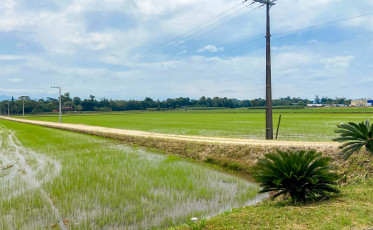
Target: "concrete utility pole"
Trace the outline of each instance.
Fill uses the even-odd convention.
[[[27,96],[20,96],[21,99],[22,97],[23,105],[23,119],[25,115],[24,108],[24,101]]]
[[[62,116],[61,111],[62,111],[61,96],[61,87],[57,86],[53,86],[50,88],[58,88],[59,90],[59,122],[62,123]]]
[[[270,37],[271,39],[270,28],[270,10],[271,6],[275,5],[274,1],[278,1],[276,0],[254,0],[254,3],[257,2],[262,4],[262,6],[266,5],[266,139],[269,140],[273,139],[273,126],[272,105],[272,95],[271,74],[271,42]]]

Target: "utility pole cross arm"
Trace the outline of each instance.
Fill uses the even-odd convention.
[[[257,2],[262,4],[267,5],[267,4],[271,6],[275,5],[275,1],[278,1],[276,0],[253,0],[253,2]]]

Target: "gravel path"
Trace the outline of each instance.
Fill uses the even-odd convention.
[[[164,134],[141,131],[120,129],[86,125],[80,124],[74,124],[40,121],[21,119],[8,117],[4,116],[0,116],[1,120],[2,119],[30,124],[42,126],[59,129],[69,130],[79,132],[94,132],[98,134],[112,134],[128,136],[151,137],[157,138],[178,140],[187,141],[201,142],[208,143],[217,143],[243,145],[277,146],[281,146],[288,147],[292,146],[297,147],[333,148],[337,148],[339,144],[334,142],[303,142],[293,141],[263,140],[247,139],[231,138],[217,137],[195,136],[180,135],[170,134]]]

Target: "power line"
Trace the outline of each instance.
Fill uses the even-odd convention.
[[[307,27],[300,28],[293,30],[286,31],[282,32],[272,35],[272,37],[274,36],[278,36],[295,32],[305,30],[319,27],[323,26],[337,23],[354,19],[368,16],[373,15],[373,13],[367,13],[365,14],[347,18],[340,19],[324,23],[311,26]],[[261,37],[256,39],[254,39],[252,40],[243,44],[238,45],[233,47],[229,49],[225,49],[224,52],[230,51],[247,46],[255,43],[262,40],[264,36]],[[172,70],[165,70],[151,76],[157,76],[162,75],[162,74],[170,71]],[[198,61],[196,61],[191,62],[194,63]]]
[[[234,9],[243,4],[244,3],[239,3],[231,8],[220,13],[212,18],[208,20],[203,23],[199,24],[199,25],[194,27],[191,29],[190,29],[184,33],[173,38],[162,44],[161,47],[181,38],[187,35],[198,28],[203,26],[216,19],[228,12]],[[157,50],[161,48],[159,47],[157,48],[155,48],[145,53],[145,54],[153,52],[155,50]]]
[[[280,35],[288,34],[304,30],[311,29],[324,26],[327,25],[334,24],[354,19],[368,16],[373,15],[373,13],[367,13],[365,14],[364,14],[352,17],[340,19],[324,23],[300,28],[293,30],[286,31],[277,33],[270,35],[273,37],[282,36]],[[250,41],[247,43],[239,45],[229,49],[225,49],[224,52],[234,50],[238,48],[240,48],[252,43],[264,39],[262,38],[258,38],[258,39]],[[263,36],[264,38],[264,35]]]
[[[139,61],[145,58],[154,56],[156,54],[151,54],[156,51],[161,50],[165,48],[169,49],[172,48],[169,43],[178,39],[182,39],[184,37],[191,36],[200,32],[220,22],[245,9],[250,8],[250,7],[243,4],[248,0],[244,0],[244,1],[224,11],[203,23],[193,28],[182,34],[171,39],[167,42],[165,42],[162,46],[146,52],[145,54],[150,54],[135,61],[124,63],[127,65],[135,64],[139,64]],[[221,18],[219,17],[223,16],[223,15],[233,10],[240,6],[245,6],[241,8]],[[212,24],[208,25],[211,22],[218,18],[220,19]],[[190,33],[200,27],[203,27],[191,34]],[[230,21],[234,19],[234,18],[223,24],[223,25],[227,24]],[[110,67],[112,68],[108,68],[105,70],[110,70],[114,68],[115,67]],[[213,30],[211,30],[203,32],[206,33],[211,31]],[[215,29],[219,27],[219,25],[214,28],[212,29]]]
[[[342,22],[359,18],[368,16],[373,15],[373,13],[368,13],[366,14],[360,15],[352,17],[340,19],[328,22],[321,24],[311,26],[307,27],[300,28],[293,30],[291,30],[274,34],[271,36],[279,36],[285,34],[287,34],[304,30],[320,27],[327,25],[334,24]]]
[[[324,23],[306,27],[300,28],[293,30],[286,31],[278,33],[272,35],[272,37],[291,33],[304,30],[315,28],[327,25],[334,24],[345,21],[352,20],[354,19],[368,16],[373,15],[373,13],[367,13],[365,14],[347,18],[340,19]],[[262,40],[264,38],[257,38],[246,43],[242,44],[239,45],[229,49],[225,49],[224,52],[225,52],[237,49],[243,47],[247,46],[254,43]],[[151,76],[157,76],[167,72],[172,71],[173,70],[166,70],[162,71]],[[229,12],[233,7],[232,8],[224,12]],[[198,61],[194,61],[193,63],[197,62]],[[224,25],[223,23],[222,25],[218,25],[220,26]],[[173,40],[176,39],[178,38],[174,38]],[[242,3],[238,4],[241,5]],[[227,21],[225,24],[228,23]],[[208,30],[206,33],[209,32]],[[243,15],[238,16],[239,17]],[[236,7],[239,5],[235,6]]]
[[[238,46],[232,47],[234,48],[226,49],[230,51],[235,49],[250,45],[262,40],[263,38],[261,37],[256,39],[255,39],[248,42],[242,45],[242,44]],[[168,72],[172,71],[172,69],[168,69],[168,70],[161,71],[153,75],[152,76],[152,77],[156,77]],[[192,61],[188,64],[192,64],[197,63],[197,60]]]
[[[248,14],[242,14],[238,16],[237,17],[230,20],[224,23],[219,25],[220,26],[211,29],[201,34],[200,34],[195,37],[194,37],[189,40],[188,41],[188,42],[196,39],[209,32],[213,30],[214,30],[219,27],[227,24],[233,20],[243,16],[245,16]],[[257,7],[255,8],[251,8],[254,9],[248,12],[249,13],[250,13],[259,8],[261,7]]]
[[[170,43],[177,40],[184,40],[183,43],[184,44],[194,40],[209,32],[210,32],[222,26],[239,17],[246,15],[247,14],[243,14],[233,18],[231,16],[239,12],[248,8],[249,7],[242,3],[238,4],[245,6],[221,18],[213,23],[201,28],[194,32],[190,34],[188,32],[174,38],[164,45],[155,49],[152,50],[155,51],[163,51],[171,49],[175,47],[177,45]],[[148,55],[145,56],[137,60],[135,63],[143,60],[150,57],[156,56],[158,52],[147,52]],[[218,24],[226,19],[229,18],[227,19],[229,20],[222,24]],[[216,25],[218,26],[206,31],[210,27]],[[189,31],[193,31],[195,29],[193,29]],[[197,35],[194,37],[192,36]],[[255,7],[254,10],[256,9]],[[189,39],[187,38],[190,37]]]
[[[208,20],[196,26],[181,34],[176,36],[165,42],[163,44],[156,48],[149,50],[142,55],[148,56],[152,54],[153,52],[158,51],[164,48],[165,47],[169,46],[169,44],[187,35],[192,32],[198,28],[203,26],[216,19],[238,7],[242,5],[242,3],[240,3],[222,12]],[[133,62],[127,63],[128,64],[134,64],[144,58],[139,57],[141,58]]]
[[[252,44],[263,40],[263,36],[262,36],[259,38],[255,39],[248,42],[246,42],[243,44],[238,45],[228,49],[224,49],[224,52],[229,51],[235,50],[239,48],[245,47]]]
[[[199,38],[207,33],[208,33],[220,27],[225,25],[238,18],[244,16],[248,14],[246,13],[247,14],[242,14],[236,17],[232,18],[224,23],[220,24],[218,24],[221,20],[218,21],[213,24],[209,25],[209,27],[210,27],[211,26],[218,25],[208,30],[202,31],[207,28],[207,27],[197,32],[190,35],[188,36],[191,37],[185,40],[184,38],[183,44],[186,44]],[[164,51],[172,49],[176,47],[176,46],[171,44],[162,51]],[[152,57],[155,57],[160,54],[155,54],[147,56],[145,58]],[[251,8],[253,9],[247,13],[250,13],[259,8],[259,7],[255,8]],[[197,35],[195,36],[193,38],[193,35]],[[244,8],[243,8],[241,9],[246,9]],[[141,58],[142,61],[144,58],[142,60]]]
[[[368,16],[373,15],[373,13],[368,13],[360,15],[357,16],[340,19],[324,23],[300,28],[293,30],[286,31],[278,33],[271,35],[272,37],[276,37],[282,35],[296,32],[304,30],[311,29],[324,26],[327,25],[334,24],[342,22],[359,18]],[[244,47],[248,45],[256,42],[262,40],[262,38],[258,38],[247,43],[242,44],[229,49],[225,49],[224,52],[231,51],[239,48]]]

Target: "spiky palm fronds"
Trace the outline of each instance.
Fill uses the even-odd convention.
[[[336,127],[340,128],[334,132],[341,134],[340,137],[332,139],[335,141],[342,142],[346,142],[338,148],[342,149],[340,153],[346,159],[350,157],[353,153],[358,151],[365,146],[366,150],[372,154],[373,154],[373,123],[371,126],[368,119],[364,122],[357,124],[353,122],[350,122],[346,124],[341,124]]]
[[[339,191],[335,186],[336,182],[339,178],[338,174],[332,172],[333,168],[330,164],[331,158],[323,157],[322,154],[315,151],[301,151],[291,152],[277,151],[277,153],[272,153],[266,154],[264,158],[259,159],[254,169],[253,178],[262,186],[261,193],[270,192],[276,192],[273,197],[273,199],[281,195],[290,195],[294,203],[303,202],[308,198],[313,198],[327,195],[331,193],[338,193]]]

